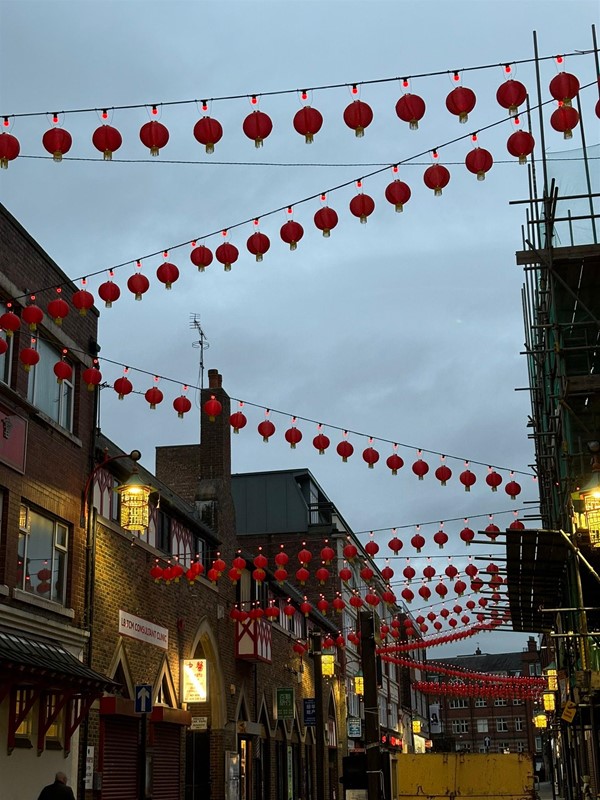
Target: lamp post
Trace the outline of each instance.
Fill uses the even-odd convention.
[[[361,611],[360,616],[361,644],[361,662],[364,684],[365,742],[366,755],[368,800],[379,800],[382,793],[381,788],[382,775],[381,767],[380,739],[376,655],[373,613],[366,611]]]
[[[323,705],[322,668],[322,652],[321,633],[313,630],[311,637],[315,694],[316,769],[316,800],[324,800],[325,796],[324,778],[325,742],[325,729]]]

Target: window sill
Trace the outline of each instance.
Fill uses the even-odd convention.
[[[0,596],[9,596],[10,591],[8,586],[6,585],[0,584]]]
[[[15,600],[47,610],[70,619],[73,619],[75,615],[74,609],[65,607],[58,603],[38,597],[18,588],[12,589],[12,596]]]

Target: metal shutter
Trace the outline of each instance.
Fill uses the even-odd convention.
[[[101,762],[102,779],[101,800],[138,800],[138,747],[139,727],[138,720],[119,716],[102,718],[101,726]]]
[[[181,771],[180,767],[181,751],[181,726],[167,723],[153,723],[152,728],[153,756],[152,761],[152,800],[180,800],[180,779]]]

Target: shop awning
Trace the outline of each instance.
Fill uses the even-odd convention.
[[[58,643],[37,638],[31,638],[0,630],[0,682],[17,680],[21,684],[32,684],[43,681],[47,688],[82,690],[94,690],[99,693],[106,691],[113,691],[119,686],[114,681],[88,667]]]
[[[555,614],[543,610],[560,606],[565,591],[569,548],[561,533],[557,531],[527,530],[506,530],[507,575],[508,592],[513,630],[525,632],[542,632],[551,629],[555,622]]]

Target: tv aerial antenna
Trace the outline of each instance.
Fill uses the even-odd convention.
[[[201,326],[199,314],[193,313],[190,316],[190,328],[198,332],[199,339],[191,344],[193,347],[200,350],[199,359],[200,386],[202,391],[204,388],[204,353],[210,346],[205,334]]]

